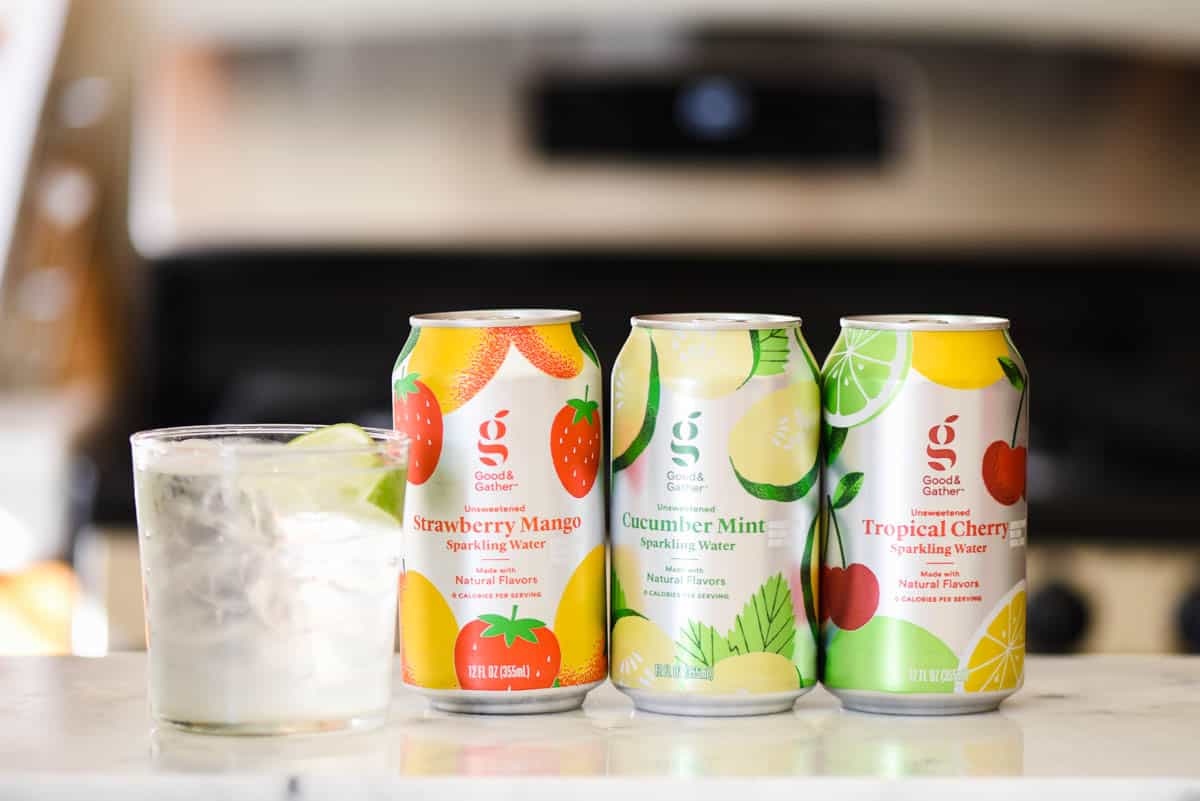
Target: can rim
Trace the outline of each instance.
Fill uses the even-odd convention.
[[[581,313],[575,310],[559,309],[544,309],[514,308],[512,309],[489,309],[453,311],[410,315],[409,322],[412,327],[478,328],[514,327],[571,323],[581,321]]]
[[[842,317],[840,323],[842,328],[877,330],[924,331],[974,331],[1007,330],[1011,326],[1008,318],[984,315],[936,314],[909,314],[858,315]]]
[[[638,315],[631,317],[631,326],[652,329],[694,330],[709,331],[742,330],[754,330],[802,327],[802,318],[790,315],[754,313],[715,312],[699,312]]]

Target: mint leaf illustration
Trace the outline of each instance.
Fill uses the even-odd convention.
[[[850,504],[861,490],[865,475],[861,472],[852,472],[843,476],[838,483],[833,494],[830,502],[833,509],[841,509]]]
[[[1026,381],[1025,377],[1014,361],[1006,357],[998,357],[997,360],[1010,384],[1019,391],[1023,391],[1025,387]]]
[[[750,374],[745,381],[754,376],[767,376],[781,374],[785,370],[789,355],[789,347],[786,329],[772,329],[768,330],[750,330],[753,358],[753,364]]]
[[[613,625],[622,618],[631,616],[644,617],[640,613],[630,608],[628,602],[626,595],[614,569],[611,575],[611,621]]]
[[[612,456],[610,472],[610,486],[616,473],[632,465],[645,449],[654,434],[660,399],[660,384],[657,351],[652,339],[650,343],[651,354],[646,405],[643,421],[638,433],[624,453]]]
[[[792,329],[794,339],[799,350],[803,355],[811,370],[812,376],[820,387],[821,378],[821,369],[816,363],[814,358],[810,350],[804,341],[799,326]]]
[[[832,426],[826,423],[823,426],[826,461],[826,465],[832,465],[839,454],[846,440],[848,429]]]
[[[732,655],[728,641],[712,627],[702,623],[689,620],[685,625],[676,644],[676,657],[683,665],[700,668],[712,668],[719,661]]]
[[[596,367],[600,368],[600,363],[593,347],[583,331],[582,324],[577,321],[571,324],[571,329],[575,339],[581,350],[593,363]]]
[[[815,586],[816,578],[813,574],[814,563],[818,565],[822,559],[821,538],[821,509],[818,503],[817,514],[811,523],[804,548],[801,564],[801,589],[806,616],[814,642],[820,642],[818,596],[819,587]]]
[[[611,604],[614,609],[621,609],[628,608],[628,603],[627,598],[615,570],[611,574]]]
[[[412,352],[418,342],[420,329],[415,327],[411,329],[409,336],[404,344],[400,353],[398,356],[393,369],[397,369],[408,355]]]
[[[728,635],[728,644],[732,652],[738,655],[755,652],[777,653],[791,660],[794,652],[795,638],[795,620],[790,587],[782,574],[776,574],[760,587],[744,606],[742,612],[735,617],[734,625]]]

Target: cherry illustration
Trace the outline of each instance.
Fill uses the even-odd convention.
[[[820,572],[819,611],[821,624],[830,619],[831,615],[831,599],[840,595],[842,579],[845,573],[844,569],[840,567],[831,567],[823,565]]]
[[[877,578],[866,565],[859,563],[852,563],[846,569],[842,578],[839,595],[832,610],[832,619],[837,626],[844,630],[855,630],[866,624],[873,616],[878,607],[879,597],[879,584]]]
[[[982,466],[982,473],[985,486],[994,499],[1004,505],[1012,505],[1025,495],[1027,450],[1024,446],[1012,447],[1006,442],[998,440],[989,445],[984,455]]]
[[[861,628],[873,617],[878,608],[880,594],[878,579],[866,565],[861,563],[847,563],[841,534],[835,511],[845,507],[856,497],[862,486],[864,476],[862,472],[848,473],[840,480],[832,496],[827,496],[829,518],[832,523],[839,550],[841,567],[823,566],[821,576],[822,581],[820,599],[822,623],[829,618],[840,629],[849,631]]]
[[[1012,437],[1009,442],[998,440],[991,443],[986,450],[982,462],[982,476],[984,484],[990,495],[998,502],[1004,505],[1012,505],[1025,496],[1026,482],[1027,448],[1016,444],[1027,387],[1027,378],[1011,359],[1000,357],[998,360],[1008,380],[1020,393]]]

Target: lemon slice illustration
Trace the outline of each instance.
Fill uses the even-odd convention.
[[[917,331],[912,334],[912,368],[933,382],[946,387],[966,390],[983,388],[1005,378],[998,359],[1011,356],[1004,330],[987,331]]]
[[[962,666],[967,672],[967,677],[962,683],[962,690],[969,692],[982,692],[1014,689],[1022,684],[1025,652],[1026,586],[1022,579],[997,603],[995,612],[972,640],[966,651],[969,655]]]

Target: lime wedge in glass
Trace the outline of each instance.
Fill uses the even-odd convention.
[[[822,373],[822,399],[825,422],[832,426],[847,428],[867,422],[885,408],[899,389],[908,371],[911,357],[911,336],[908,332],[846,328],[826,360]]]
[[[354,424],[343,423],[317,429],[299,436],[289,442],[286,447],[292,450],[309,450],[313,452],[310,466],[319,477],[325,495],[335,491],[337,510],[363,516],[379,510],[390,516],[394,522],[402,522],[403,501],[406,484],[404,467],[399,465],[389,469],[383,455],[371,449],[375,442],[367,431]]]

